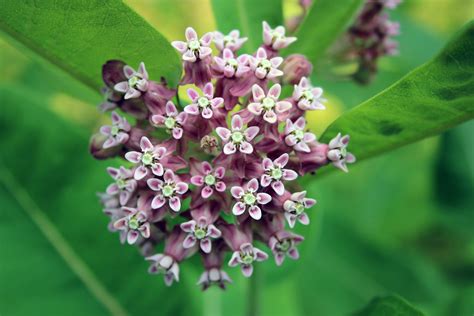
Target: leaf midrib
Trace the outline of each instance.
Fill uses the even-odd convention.
[[[40,208],[27,191],[16,179],[0,158],[0,182],[17,202],[19,205],[37,226],[44,236],[57,252],[69,267],[78,277],[95,298],[108,310],[111,315],[117,315],[124,316],[129,314],[122,305],[118,302],[98,279],[87,265],[72,248],[54,224],[50,220],[44,211]]]

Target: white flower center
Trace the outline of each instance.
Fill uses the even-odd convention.
[[[176,124],[176,120],[172,117],[167,117],[164,123],[164,125],[169,129],[170,129],[174,128]]]
[[[259,66],[263,68],[268,71],[270,70],[272,66],[271,62],[267,59],[263,59],[261,60],[260,61]]]
[[[269,97],[265,97],[262,101],[263,108],[267,111],[272,110],[274,108],[275,104],[275,100]]]
[[[193,40],[188,43],[188,48],[191,50],[195,51],[199,49],[200,47],[201,46],[199,41],[197,40]]]
[[[239,132],[240,131],[235,131],[234,133],[233,131],[231,138],[234,143],[239,143],[243,141],[244,137],[243,133]]]
[[[200,97],[197,102],[199,107],[204,108],[208,107],[210,105],[210,101],[205,97]]]

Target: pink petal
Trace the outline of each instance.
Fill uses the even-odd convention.
[[[150,140],[145,136],[143,136],[140,141],[140,146],[143,152],[144,151],[152,151],[154,147]]]
[[[166,182],[173,182],[175,178],[174,172],[170,169],[166,169],[165,173],[164,174],[163,178],[165,181]]]
[[[182,53],[186,52],[187,48],[187,43],[182,41],[173,41],[172,43],[171,41],[171,45],[181,53]]]
[[[221,231],[218,229],[212,224],[211,223],[208,227],[208,236],[214,238],[219,238],[221,235]]]
[[[213,36],[213,34],[212,32],[208,32],[201,37],[200,41],[203,46],[209,46],[211,44]]]
[[[253,151],[253,146],[248,142],[245,141],[241,143],[239,147],[239,151],[245,154],[251,154]]]
[[[212,248],[212,244],[209,238],[205,238],[200,241],[200,247],[204,253],[210,253]]]
[[[161,163],[157,163],[155,164],[151,167],[152,173],[158,176],[162,176],[164,171],[164,169]]]
[[[280,196],[282,196],[285,190],[285,188],[282,182],[280,181],[276,181],[271,184],[271,185],[274,191]]]
[[[219,179],[223,178],[225,174],[225,168],[223,167],[217,167],[214,172],[214,176]]]
[[[187,91],[187,93],[189,97],[192,100],[190,101],[196,102],[199,98],[199,93],[193,89],[191,88],[190,87]]]
[[[198,115],[199,113],[199,107],[195,104],[190,104],[186,106],[185,105],[184,112],[185,112],[192,115]]]
[[[110,195],[114,195],[118,193],[119,192],[119,188],[117,184],[115,183],[113,183],[109,185],[106,190],[106,193]]]
[[[250,265],[243,265],[241,266],[241,270],[244,276],[246,277],[250,277],[252,275],[253,271],[253,267],[250,263]]]
[[[139,229],[140,233],[141,233],[142,237],[147,238],[151,237],[150,236],[150,224],[148,223],[146,223],[142,225]]]
[[[269,203],[272,199],[272,198],[269,194],[265,193],[257,193],[256,198],[257,196],[257,201],[258,203],[263,205]]]
[[[204,177],[200,175],[196,175],[196,176],[191,177],[191,180],[190,178],[191,183],[197,186],[202,186],[204,183]]]
[[[247,141],[251,141],[256,137],[260,130],[259,127],[255,126],[250,126],[252,127],[248,127],[244,132],[244,136]]]
[[[234,130],[241,130],[243,126],[243,121],[240,115],[237,114],[232,117],[231,126],[233,131]]]
[[[115,222],[114,221],[113,227],[117,229],[122,229],[126,227],[127,225],[127,218],[125,217],[120,219]]]
[[[230,138],[232,133],[231,132],[231,131],[226,128],[221,127],[217,127],[216,130],[216,132],[220,138],[224,141],[228,141]]]
[[[281,168],[285,167],[288,162],[289,158],[289,156],[286,152],[285,154],[283,154],[276,159],[275,158],[274,163],[277,167]]]
[[[201,190],[201,194],[202,198],[206,199],[210,197],[213,193],[214,191],[210,186],[206,186]]]
[[[187,41],[198,40],[198,37],[196,32],[192,27],[188,27],[185,32],[185,36],[187,40]]]
[[[158,195],[154,197],[152,201],[151,206],[153,209],[157,209],[162,207],[166,202],[166,200],[160,195]]]
[[[298,176],[297,172],[293,171],[295,170],[288,169],[284,169],[283,172],[283,179],[288,181],[295,180]]]
[[[260,115],[262,111],[262,104],[260,103],[250,103],[249,105],[248,103],[247,110],[250,112],[255,115]]]
[[[166,120],[165,116],[157,114],[155,116],[154,114],[151,118],[152,123],[156,125],[164,125],[165,120]]]
[[[314,134],[310,133],[305,133],[303,137],[303,141],[307,143],[312,142],[316,140],[316,136]]]
[[[262,215],[261,208],[255,205],[249,208],[249,214],[253,219],[257,220],[261,219]]]
[[[207,82],[203,89],[203,93],[209,100],[213,98],[214,91],[213,84],[211,82]]]
[[[187,184],[184,182],[178,182],[175,189],[178,194],[184,194],[188,189],[188,184]]]
[[[231,192],[232,196],[236,199],[240,199],[243,196],[245,192],[243,188],[239,186],[234,186],[231,188]]]
[[[174,139],[181,139],[183,135],[183,129],[179,127],[177,127],[172,129],[172,134]]]
[[[298,143],[294,146],[294,148],[297,152],[298,151],[309,153],[311,151],[308,145],[304,142],[300,142]]]
[[[309,222],[309,218],[306,213],[302,213],[297,217],[300,223],[304,225],[308,225],[310,221]]]
[[[213,111],[211,109],[206,107],[202,110],[202,114],[201,112],[203,118],[208,119],[212,118],[213,114]]]
[[[190,248],[194,246],[196,242],[196,239],[194,235],[190,234],[188,235],[187,235],[183,242],[183,248]]]
[[[196,226],[196,221],[194,220],[190,220],[190,221],[182,223],[180,225],[181,228],[184,232],[191,233],[193,232]]]
[[[140,180],[144,178],[148,173],[148,172],[147,168],[143,166],[139,166],[135,171],[134,175],[134,179],[136,180]]]
[[[244,213],[246,209],[245,204],[241,203],[243,202],[238,202],[233,206],[232,213],[237,216],[238,216]]]
[[[278,252],[278,253],[275,254],[275,262],[277,266],[281,266],[283,262],[285,257],[284,254]]]
[[[169,199],[169,205],[173,211],[178,212],[180,211],[181,206],[181,202],[180,198],[176,197],[171,197],[173,198]]]
[[[280,101],[276,103],[275,108],[277,112],[277,113],[281,113],[290,110],[292,108],[292,104],[290,102],[284,101]]]
[[[215,189],[219,192],[224,192],[226,189],[226,184],[222,181],[217,181],[215,185]]]
[[[173,103],[172,101],[168,101],[165,106],[165,110],[167,115],[170,116],[176,116],[178,113],[178,111],[176,107]]]
[[[265,96],[265,92],[264,91],[259,85],[255,84],[252,87],[252,91],[253,99],[258,102],[262,100]]]
[[[224,154],[228,155],[233,154],[236,152],[236,146],[231,142],[227,143],[226,143],[223,149]]]
[[[283,58],[281,57],[273,57],[275,58],[271,58],[270,61],[273,67],[276,68],[282,64],[283,60]]]
[[[267,187],[272,182],[272,178],[268,175],[267,174],[263,174],[261,177],[260,182],[262,186],[263,187]]]
[[[129,85],[127,81],[122,81],[124,82],[120,82],[116,84],[115,83],[114,90],[115,90],[119,92],[126,93],[128,91],[129,87]]]
[[[266,59],[267,57],[267,55],[264,48],[260,47],[257,51],[256,56],[259,59]]]
[[[247,182],[246,189],[251,192],[256,192],[259,188],[259,183],[257,179],[256,178],[252,178],[248,183]]]
[[[138,163],[140,162],[142,157],[142,153],[141,153],[134,151],[130,151],[125,154],[125,158],[129,161],[133,163]]]
[[[299,253],[297,249],[295,248],[290,248],[288,252],[288,256],[293,259],[296,260],[299,258]]]
[[[132,230],[128,232],[127,236],[127,240],[128,244],[132,245],[133,244],[136,242],[139,236],[139,233],[136,231]]]
[[[133,98],[136,98],[140,96],[141,95],[140,91],[137,90],[133,88],[129,88],[129,89],[126,93],[124,97],[125,100]]]
[[[276,84],[272,86],[268,92],[268,96],[274,98],[272,99],[277,100],[279,97],[281,92],[281,88],[280,84]]]
[[[138,73],[141,74],[144,79],[148,79],[148,73],[145,67],[144,61],[139,64]]]
[[[231,258],[228,263],[228,264],[230,267],[234,267],[238,265],[239,261],[239,257],[240,255],[238,251],[234,251]]]
[[[256,257],[256,261],[263,261],[267,259],[268,259],[268,255],[266,253],[259,249],[254,247],[253,250],[254,253]]]
[[[276,113],[272,110],[268,110],[270,111],[265,112],[264,117],[263,115],[264,120],[271,124],[273,124],[277,121],[277,117]]]

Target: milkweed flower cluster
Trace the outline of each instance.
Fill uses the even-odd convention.
[[[136,245],[150,264],[149,273],[163,275],[167,286],[179,280],[182,262],[194,254],[202,257],[203,271],[197,283],[204,289],[214,284],[223,288],[231,280],[224,268],[225,261],[229,267],[240,266],[243,275],[251,277],[254,263],[267,260],[271,253],[277,265],[281,265],[286,257],[296,259],[300,256],[297,247],[305,238],[291,231],[297,224],[308,225],[312,208],[317,202],[295,183],[298,178],[330,164],[344,171],[356,158],[347,151],[349,136],[339,134],[327,144],[321,143],[307,128],[305,112],[324,109],[323,89],[312,86],[307,76],[310,71],[301,72],[290,65],[280,69],[292,56],[285,59],[279,55],[279,50],[291,44],[297,38],[287,36],[283,27],[272,28],[263,22],[263,44],[253,55],[239,54],[238,50],[246,41],[236,29],[227,35],[217,32],[198,36],[192,28],[186,29],[185,40],[171,43],[181,55],[185,75],[177,87],[169,87],[164,80],[157,82],[151,80],[143,63],[135,70],[121,61],[112,60],[103,65],[104,93],[106,100],[100,106],[101,111],[111,111],[112,125],[103,126],[91,139],[90,150],[96,159],[122,157],[122,166],[106,168],[112,182],[100,196],[106,214],[110,219],[109,229],[120,234],[120,242]],[[289,97],[282,97],[282,84],[292,83],[284,80],[285,76],[295,83]],[[218,50],[214,54],[210,46],[213,41]]]

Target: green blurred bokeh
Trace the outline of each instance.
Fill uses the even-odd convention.
[[[297,230],[307,238],[301,247],[301,259],[295,262],[289,260],[280,268],[269,261],[257,267],[256,291],[259,315],[346,315],[362,307],[374,296],[397,293],[429,315],[474,315],[474,163],[474,122],[469,122],[443,134],[352,166],[349,174],[336,173],[305,178],[302,183],[319,204],[311,211],[311,225]],[[344,111],[369,98],[433,56],[442,46],[449,36],[473,15],[474,5],[464,0],[407,0],[390,16],[401,23],[400,55],[380,60],[380,72],[372,85],[362,87],[346,81],[337,82],[317,77],[312,81],[324,88],[329,98],[328,110],[324,113],[319,112],[309,118],[311,126],[319,135],[329,123]],[[106,118],[101,117],[94,106],[102,99],[98,94],[82,86],[54,68],[0,37],[0,85],[35,95],[36,101],[84,134],[92,134]],[[214,288],[202,294],[194,284],[200,272],[198,260],[182,266],[180,285],[160,292],[156,303],[179,294],[175,291],[185,288],[188,295],[174,300],[176,304],[189,304],[189,308],[173,308],[174,315],[191,311],[207,315],[243,315],[246,311],[249,282],[234,270],[229,271],[235,282],[224,292]],[[209,0],[128,0],[128,4],[169,39],[181,38],[186,26],[191,25],[200,33],[216,29]],[[79,194],[67,194],[70,205],[80,205],[82,198],[104,188],[107,178],[102,176]],[[298,11],[296,0],[287,0],[284,7],[287,18]],[[116,239],[106,231],[107,219],[103,216],[103,238]],[[89,160],[86,148],[77,152],[78,159]],[[101,212],[98,202],[95,208],[83,212]],[[7,207],[12,202],[0,200],[1,207]],[[140,255],[128,249],[126,257]],[[134,273],[147,273],[141,266]],[[160,278],[149,276],[156,282],[163,282]]]

